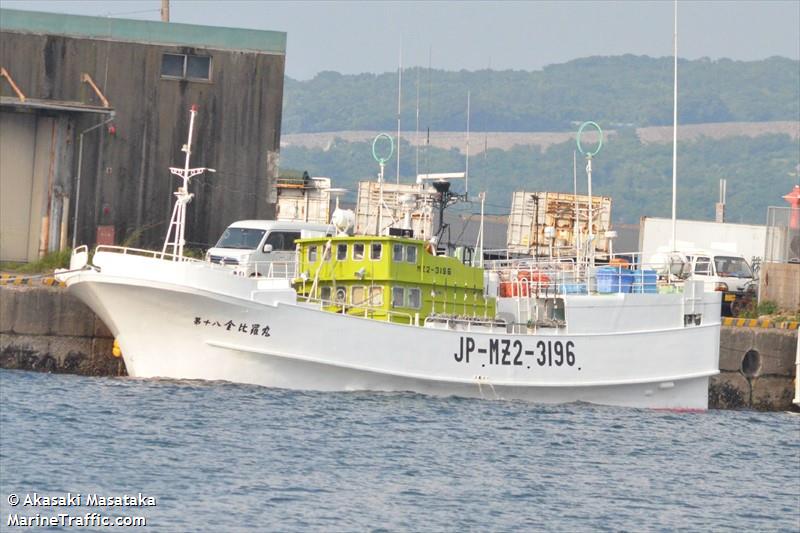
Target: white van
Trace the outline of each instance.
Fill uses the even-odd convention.
[[[335,231],[332,225],[318,224],[298,221],[244,220],[235,222],[226,229],[216,244],[206,252],[206,260],[231,267],[238,275],[253,276],[267,275],[271,268],[276,275],[292,271],[295,260],[295,241],[301,238],[333,235]],[[280,273],[275,270],[280,269]]]
[[[722,302],[722,314],[726,316],[737,315],[739,308],[746,306],[755,295],[756,288],[754,274],[750,266],[744,257],[735,253],[719,251],[705,251],[695,250],[683,254],[691,269],[690,279],[703,280],[705,291],[718,291],[723,293]]]

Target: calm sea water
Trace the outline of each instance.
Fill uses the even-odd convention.
[[[472,530],[706,530],[797,531],[800,526],[800,416],[784,413],[724,412],[686,414],[578,405],[542,406],[516,402],[432,398],[413,394],[311,393],[220,383],[94,378],[0,370],[0,530],[22,530],[8,526],[9,515],[101,514],[111,516],[145,516],[148,525],[134,531],[357,530],[453,531]],[[83,494],[80,507],[9,506],[9,494],[22,498],[35,492],[41,495]],[[155,507],[87,507],[86,494],[119,495],[155,496]]]

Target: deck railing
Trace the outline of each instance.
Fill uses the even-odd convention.
[[[640,254],[625,254],[624,259],[620,256],[612,257],[609,262],[591,267],[585,263],[579,263],[572,259],[541,260],[531,259],[498,260],[486,262],[486,270],[497,276],[499,296],[523,298],[538,297],[553,297],[566,294],[656,293],[661,292],[678,292],[680,285],[679,280],[671,279],[659,275],[658,268],[664,268],[661,264],[642,264]]]
[[[305,296],[298,296],[298,301],[317,305],[321,308],[335,309],[335,313],[359,316],[367,318],[374,319],[378,316],[388,322],[391,321],[400,322],[408,324],[419,325],[419,315],[405,312],[386,310],[385,308],[359,304],[352,304],[338,300],[328,300],[307,295]]]
[[[162,252],[128,247],[105,245],[98,245],[94,253],[112,253],[124,255],[131,255],[173,262],[193,263],[197,264],[202,263],[211,269],[229,272],[233,275],[264,279],[295,279],[297,275],[297,265],[296,261],[255,262],[242,265],[226,265],[199,259]],[[76,249],[73,254],[78,253],[83,246]]]

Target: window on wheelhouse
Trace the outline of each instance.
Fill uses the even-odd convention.
[[[364,243],[353,243],[353,261],[360,261],[364,259],[364,255],[365,247]]]
[[[324,286],[320,288],[320,299],[324,302],[330,302],[331,300],[331,287],[329,286]]]
[[[408,298],[408,303],[407,307],[415,309],[419,309],[421,306],[421,290],[418,288],[409,288],[407,292]]]
[[[364,305],[366,298],[366,292],[364,286],[353,286],[351,289],[351,305]]]
[[[370,247],[370,260],[380,260],[382,255],[382,250],[383,246],[382,243],[372,243]]]
[[[404,245],[398,243],[393,244],[392,257],[393,262],[404,262]]]
[[[347,250],[348,246],[344,243],[339,243],[341,244],[337,244],[337,251],[336,255],[337,261],[343,261],[347,259]]]
[[[417,261],[417,245],[406,245],[406,261],[415,265]]]
[[[308,261],[309,263],[313,263],[317,261],[318,255],[318,246],[316,245],[310,245],[308,248]]]
[[[216,248],[243,249],[252,250],[257,248],[266,231],[265,230],[246,228],[227,228],[215,246]]]
[[[405,307],[405,289],[402,287],[393,287],[392,290],[391,306],[394,308],[401,307]]]
[[[369,305],[379,307],[383,306],[383,286],[371,286],[369,293]]]
[[[344,304],[346,301],[346,289],[343,287],[338,287],[335,292],[335,302],[338,304]]]

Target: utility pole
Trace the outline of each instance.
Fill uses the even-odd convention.
[[[161,22],[169,22],[170,17],[170,13],[169,0],[161,0]]]

